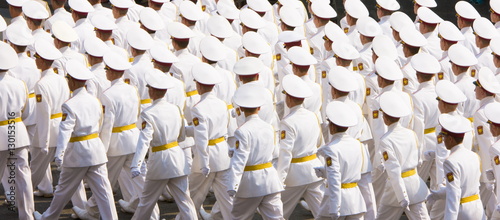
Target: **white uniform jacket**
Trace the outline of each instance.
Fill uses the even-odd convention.
[[[228,190],[233,190],[237,191],[236,196],[244,198],[256,197],[263,196],[282,191],[283,187],[278,177],[277,172],[270,162],[273,160],[272,153],[274,144],[274,132],[272,127],[267,123],[261,120],[258,115],[252,115],[246,118],[246,122],[234,133],[237,140],[235,152],[231,160],[231,167],[228,174],[229,178],[228,186]],[[253,166],[267,164],[266,168],[249,170]]]
[[[146,80],[146,76],[152,72],[154,68],[151,61],[152,59],[149,54],[145,53],[145,54],[134,57],[134,60],[131,68],[124,73],[123,77],[125,82],[129,83],[129,84],[137,87],[139,94],[141,105],[141,111],[147,107],[151,105],[151,100],[148,92]]]
[[[461,113],[464,117],[468,118],[472,118],[473,114],[476,112],[479,107],[479,101],[476,99],[475,94],[475,85],[472,83],[476,80],[470,76],[467,72],[465,72],[458,75],[455,84],[462,92],[466,95],[467,99],[466,101],[460,104],[459,104],[457,109],[459,113]]]
[[[436,99],[437,95],[435,91],[435,87],[432,81],[428,81],[420,84],[418,90],[413,94],[412,98],[414,106],[414,124],[413,129],[417,135],[419,143],[421,147],[421,151],[422,153],[429,150],[435,151],[437,144],[437,137],[435,131],[438,124],[438,118],[440,114],[438,107],[438,102]]]
[[[105,65],[104,63],[99,63],[90,67],[90,71],[95,75],[92,79],[88,80],[86,84],[88,92],[93,95],[97,97],[99,100],[103,93],[103,92],[111,86],[111,82],[107,79],[106,72],[104,69]]]
[[[128,31],[134,28],[139,28],[139,24],[136,22],[132,21],[128,19],[126,15],[115,20],[115,22],[118,27],[117,29],[113,30],[113,38],[116,46],[118,46],[127,50],[128,51],[129,46],[126,40],[126,35]]]
[[[135,125],[139,115],[139,96],[136,88],[124,82],[122,77],[111,82],[111,87],[104,92],[101,98],[104,115],[104,119],[101,133],[100,133],[102,141],[107,151],[107,156],[120,156],[135,153],[136,151],[136,146],[139,134],[139,131]]]
[[[44,23],[44,29],[48,32],[50,33],[52,25],[57,21],[63,21],[69,25],[70,27],[74,27],[75,25],[74,19],[72,18],[72,14],[69,12],[63,7],[61,8],[55,9],[53,15],[48,18]]]
[[[493,136],[489,128],[488,120],[485,115],[484,110],[485,106],[486,106],[490,103],[496,102],[494,96],[489,96],[479,101],[480,108],[476,112],[474,115],[473,128],[474,126],[474,142],[473,144],[475,148],[476,152],[480,156],[481,160],[481,172],[484,173],[487,169],[492,169],[491,164],[491,158],[489,148],[492,146],[496,139]],[[482,175],[481,182],[489,182],[484,174]]]
[[[29,96],[29,100],[25,110],[23,113],[24,118],[25,118],[24,122],[26,126],[34,125],[36,122],[36,114],[35,109],[36,105],[35,92],[35,84],[39,81],[41,76],[40,72],[37,67],[35,62],[32,58],[28,57],[26,53],[18,53],[19,63],[17,66],[9,70],[8,74],[9,74],[15,78],[19,79],[26,83],[28,90]]]

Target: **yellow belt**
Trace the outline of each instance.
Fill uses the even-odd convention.
[[[260,164],[249,166],[245,166],[244,171],[252,171],[261,170],[263,169],[272,167],[272,163],[270,162],[266,163]]]
[[[343,183],[341,184],[341,188],[345,189],[348,188],[353,188],[359,185],[358,184],[357,182],[353,182],[351,183]]]
[[[460,204],[471,202],[479,199],[479,195],[478,194],[474,194],[474,195],[467,197],[461,198],[460,200]]]
[[[164,145],[153,147],[152,148],[152,152],[156,152],[165,150],[178,146],[178,142],[176,141],[172,142],[171,142]]]
[[[198,94],[198,91],[197,90],[193,90],[193,91],[186,92],[186,96],[188,97]]]
[[[208,145],[211,146],[216,145],[218,143],[225,141],[225,137],[220,137],[218,138],[209,140]]]
[[[115,133],[124,132],[122,131],[130,130],[136,127],[136,124],[134,123],[129,125],[118,127],[113,127],[112,132]]]
[[[467,118],[470,122],[474,122],[474,118],[472,117],[468,118]]]
[[[17,117],[17,118],[5,120],[4,121],[0,121],[0,126],[8,125],[11,120],[12,122],[12,120],[17,123],[22,122],[22,121],[21,117]]]
[[[35,93],[31,93],[27,96],[30,98],[34,98],[35,97]]]
[[[88,140],[100,137],[98,135],[98,133],[93,133],[93,134],[82,136],[76,137],[72,137],[70,138],[70,142],[76,142]]]
[[[416,170],[414,169],[401,173],[401,177],[404,178],[412,176],[416,174]]]
[[[292,158],[291,163],[300,163],[309,161],[314,159],[318,157],[316,156],[318,155],[314,154],[312,155],[311,155],[299,158]]]
[[[424,134],[434,133],[435,131],[435,127],[430,128],[424,129]]]
[[[151,99],[142,99],[144,100],[140,100],[141,104],[147,104],[151,103]]]
[[[232,104],[228,104],[230,105],[227,105],[227,108],[228,110],[233,109],[233,105]]]
[[[63,114],[61,113],[55,113],[57,114],[52,114],[50,117],[50,119],[61,118]]]

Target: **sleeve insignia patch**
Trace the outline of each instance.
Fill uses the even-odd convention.
[[[326,78],[327,74],[326,71],[322,71],[322,78]]]
[[[144,120],[142,123],[142,129],[145,129],[147,124],[146,120],[145,122]]]
[[[276,60],[279,61],[281,60],[281,54],[276,54],[275,57]]]
[[[349,32],[349,28],[345,27],[347,28],[344,28],[344,33],[348,33]]]
[[[478,126],[477,129],[478,134],[481,135],[483,134],[483,126]]]
[[[408,80],[409,79],[405,78],[403,80],[403,85],[406,86],[408,85]]]
[[[239,144],[241,143],[237,140],[235,143],[235,149],[239,149]]]
[[[500,159],[498,155],[494,157],[494,161],[496,165],[500,165]]]
[[[379,116],[379,111],[378,110],[374,110],[372,114],[374,119],[377,119]]]
[[[128,78],[124,79],[124,81],[125,83],[130,84],[130,80],[131,79]]]
[[[370,88],[366,88],[366,96],[369,96],[371,93],[371,89]]]
[[[358,71],[358,67],[357,66],[353,66],[353,71]]]
[[[332,161],[331,157],[327,157],[326,160],[326,162],[327,166],[331,166],[332,165]]]
[[[193,117],[193,124],[196,126],[200,125],[199,124],[199,119],[195,117],[194,119]]]
[[[28,50],[27,52],[27,56],[29,57],[33,57],[31,55],[31,51]]]
[[[438,135],[437,138],[438,145],[439,143],[440,145],[443,141],[443,136],[442,135]]]
[[[311,46],[310,51],[311,52],[309,53],[314,54],[314,50]]]
[[[383,154],[383,158],[386,162],[389,158],[387,151],[384,151]]]
[[[444,79],[444,77],[443,72],[439,72],[438,75],[438,79],[440,80]]]
[[[236,108],[236,112],[239,117],[241,115],[241,111],[240,108]]]
[[[358,65],[358,69],[361,71],[364,69],[363,64],[364,63],[359,63]]]
[[[454,178],[453,173],[450,172],[446,174],[446,175],[448,182],[453,182],[454,180]]]
[[[474,69],[472,70],[471,71],[471,77],[475,77],[476,75],[476,70]]]
[[[40,94],[36,94],[36,101],[38,102],[42,102],[42,95]]]
[[[59,72],[60,71],[56,68],[53,68],[54,73],[58,74]]]
[[[202,5],[201,9],[202,9],[203,12],[206,11],[206,5]]]
[[[64,113],[62,115],[62,121],[65,121],[67,117],[67,115],[68,114]]]
[[[286,137],[286,131],[284,130],[282,130],[280,135],[280,139],[285,139]]]
[[[102,105],[103,114],[105,114],[105,107],[106,106]]]

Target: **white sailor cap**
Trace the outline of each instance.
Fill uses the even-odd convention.
[[[8,41],[15,45],[20,46],[25,46],[32,45],[34,41],[34,38],[31,32],[26,26],[21,23],[14,23],[10,25],[6,29],[5,33],[8,39]]]
[[[295,31],[284,31],[280,33],[278,37],[278,41],[281,42],[288,43],[293,42],[297,42],[306,39],[305,36],[302,35]]]
[[[485,108],[484,112],[487,119],[493,123],[498,124],[500,124],[500,113],[499,115],[500,109],[500,103],[496,102],[493,102],[486,105]]]
[[[298,27],[304,25],[304,18],[303,16],[297,8],[292,6],[282,6],[279,12],[280,18],[282,22],[291,27]]]
[[[389,20],[391,26],[393,30],[398,31],[396,32],[401,32],[401,30],[405,27],[412,25],[414,25],[413,22],[409,16],[402,12],[398,11],[391,14]]]
[[[82,13],[89,13],[94,11],[95,10],[91,4],[86,0],[69,0],[68,3],[71,9],[72,9],[77,12]]]
[[[464,117],[460,115],[442,114],[441,114],[438,119],[439,122],[443,129],[442,130],[449,132],[453,134],[463,134],[468,132],[472,130],[471,122]]]
[[[259,29],[264,27],[265,25],[266,24],[264,19],[254,11],[250,9],[246,8],[241,10],[240,15],[239,17],[242,24],[250,28],[255,29]]]
[[[213,61],[219,61],[224,60],[227,56],[225,52],[225,50],[223,50],[224,46],[221,41],[216,38],[212,36],[205,36],[200,42],[200,51],[203,57],[204,57],[208,60]]]
[[[233,72],[237,75],[242,75],[242,76],[259,74],[264,68],[265,67],[263,63],[259,58],[253,57],[244,57],[236,62],[233,68]]]
[[[325,35],[328,39],[329,40],[333,42],[338,41],[349,42],[349,40],[347,36],[344,31],[338,25],[333,22],[328,22],[324,27],[324,31]]]
[[[347,14],[352,17],[356,19],[363,17],[369,16],[369,14],[368,10],[364,4],[359,0],[346,0],[344,4],[345,9]]]
[[[356,24],[356,28],[360,34],[365,36],[368,37],[374,37],[380,34],[382,34],[382,30],[380,26],[373,18],[366,16],[367,17],[362,17],[357,20]]]
[[[329,121],[334,124],[341,127],[350,127],[354,126],[358,124],[358,119],[355,112],[352,108],[352,107],[345,103],[340,101],[332,101],[327,105],[326,110],[326,114],[328,121]]]
[[[467,67],[472,66],[477,64],[477,59],[471,51],[464,46],[460,44],[455,44],[449,47],[448,54],[450,61],[459,66]]]
[[[481,17],[479,13],[477,11],[469,2],[463,1],[458,1],[455,5],[455,10],[459,16],[466,19],[470,19],[472,20]]]
[[[391,81],[402,80],[403,76],[402,72],[399,66],[393,59],[383,56],[381,56],[376,60],[375,65],[376,72],[378,76]]]
[[[226,38],[230,37],[234,35],[234,32],[231,26],[231,25],[227,19],[219,15],[212,15],[207,21],[207,28],[210,34],[218,38]]]
[[[150,48],[149,52],[153,60],[160,63],[169,64],[178,62],[179,60],[168,48],[168,46],[164,43],[155,43],[151,49]]]
[[[417,15],[421,21],[422,21],[429,24],[438,24],[442,22],[444,20],[439,16],[436,13],[430,9],[426,7],[420,7],[417,11]]]
[[[334,56],[339,57],[345,60],[353,60],[359,58],[360,56],[359,52],[358,52],[352,44],[342,41],[336,41],[332,43],[332,51],[334,54]]]
[[[215,69],[212,65],[205,63],[198,63],[192,67],[191,71],[195,81],[201,84],[208,85],[214,85],[219,83],[222,81],[220,72]]]
[[[257,108],[265,104],[265,99],[262,97],[265,97],[265,92],[264,88],[258,85],[252,84],[244,84],[239,87],[235,92],[233,98],[233,102],[237,105],[241,107],[248,108]]]
[[[496,0],[490,0],[489,3],[491,8],[495,13],[500,14],[500,1]]]
[[[316,16],[320,18],[327,19],[335,18],[337,15],[336,11],[326,2],[316,1],[312,3],[311,6],[312,13]]]
[[[52,25],[51,31],[54,36],[54,37],[63,42],[65,42],[70,43],[75,41],[78,40],[78,36],[76,32],[71,26],[65,22],[61,20],[55,21]]]
[[[483,67],[479,70],[478,75],[478,79],[474,84],[481,87],[487,91],[494,94],[499,94],[500,92],[500,84],[492,71],[487,67]]]
[[[443,38],[448,41],[452,41],[457,42],[465,39],[464,35],[461,32],[452,22],[448,21],[444,21],[440,23],[438,27],[439,35]]]
[[[165,28],[165,24],[163,20],[159,14],[154,9],[147,7],[146,7],[141,10],[140,15],[140,22],[141,22],[143,26],[152,31],[157,31]]]
[[[56,60],[62,57],[62,53],[55,47],[53,43],[48,41],[44,39],[35,39],[35,43],[34,46],[36,53],[37,54],[41,57],[46,60]]]
[[[265,39],[259,34],[255,32],[250,31],[246,33],[245,33],[242,38],[242,42],[243,48],[254,54],[262,54],[267,53],[271,51],[271,49],[269,45]]]
[[[121,48],[112,48],[112,49],[106,52],[103,57],[103,60],[106,66],[116,71],[123,71],[127,70],[131,68],[131,64],[129,62],[126,51]]]
[[[168,0],[152,0],[152,2],[159,3],[166,3],[170,1]]]
[[[427,53],[418,53],[412,57],[410,63],[411,61],[411,65],[415,71],[425,74],[436,74],[441,71],[441,66],[438,60],[433,56]]]
[[[180,15],[188,20],[195,21],[201,20],[203,17],[203,12],[200,7],[195,4],[191,1],[182,1],[179,7]]]
[[[480,18],[475,19],[472,26],[475,33],[480,37],[484,39],[491,39],[499,35],[498,32],[495,27],[491,22],[491,21],[483,17],[478,17]]]
[[[278,3],[282,5],[283,6],[290,6],[298,8],[303,7],[303,3],[301,1],[297,0],[278,0]]]
[[[0,32],[5,31],[7,27],[7,25],[3,17],[3,16],[0,15]]]
[[[402,29],[399,33],[401,39],[403,43],[413,47],[422,47],[426,45],[427,44],[427,40],[420,32],[416,30],[414,26],[410,26],[412,27],[406,27]]]
[[[15,7],[22,7],[24,3],[28,1],[29,0],[7,0],[7,3],[12,6]]]
[[[376,36],[375,36],[372,42],[372,49],[373,51],[378,57],[383,56],[390,58],[395,61],[398,57],[398,54],[397,49],[392,41],[388,36],[384,35],[378,35]]]
[[[133,48],[139,50],[147,50],[151,48],[153,44],[153,40],[150,34],[144,30],[140,28],[133,28],[128,31],[126,35],[128,44]]]
[[[133,0],[109,0],[109,1],[113,7],[119,8],[122,9],[127,9],[132,7],[133,5],[134,7],[134,2],[131,1]]]
[[[411,112],[411,108],[406,103],[403,98],[401,93],[399,93],[392,91],[388,91],[383,93],[380,95],[380,107],[384,114],[388,114],[387,115],[392,117],[399,118],[409,115]]]
[[[177,39],[188,39],[195,36],[194,32],[188,27],[185,25],[181,23],[177,22],[171,22],[167,24],[167,28],[168,34]]]
[[[437,4],[435,0],[415,0],[415,3],[423,7],[433,8],[437,6]]]
[[[49,13],[45,7],[43,5],[36,1],[26,1],[22,6],[22,10],[25,16],[32,19],[39,20],[46,19],[49,17]]]
[[[437,95],[439,99],[446,103],[451,104],[456,104],[464,102],[468,99],[467,98],[463,92],[453,83],[451,81],[445,80],[440,80],[436,83],[435,90]]]
[[[305,98],[310,97],[313,93],[309,87],[306,82],[299,77],[295,75],[291,74],[287,74],[289,75],[284,76],[282,80],[282,85],[283,89],[286,94],[296,98]]]
[[[0,51],[2,51],[0,54],[0,70],[7,70],[16,67],[18,63],[18,58],[17,54],[13,48],[9,45],[6,43],[2,41],[0,41]]]
[[[94,57],[103,57],[105,53],[109,50],[109,47],[100,39],[94,36],[90,37],[88,37],[84,42],[84,48],[87,54]]]
[[[148,74],[147,73],[145,79],[148,86],[154,88],[154,89],[165,90],[169,89],[174,87],[175,85],[169,78],[166,74],[161,71],[157,69],[155,69]]]
[[[311,55],[310,51],[302,47],[295,46],[291,48],[290,48],[287,53],[289,60],[294,64],[300,66],[307,66],[312,65],[317,63],[317,60]]]
[[[347,69],[344,67],[339,66],[335,66],[329,71],[328,76],[328,81],[331,86],[337,90],[344,92],[350,92],[356,90],[359,86],[358,87],[357,81],[353,74]]]
[[[249,7],[253,10],[257,12],[266,12],[271,10],[272,9],[272,5],[270,4],[268,0],[248,0],[247,3]]]
[[[498,37],[494,37],[490,42],[490,46],[489,46],[492,51],[494,55],[499,56],[500,56],[500,36],[496,36]]]
[[[97,15],[92,16],[91,21],[90,19],[92,25],[97,29],[103,31],[112,31],[116,29],[118,29],[118,27],[113,20],[104,15],[100,14],[95,14]]]
[[[229,4],[223,1],[218,1],[217,6],[217,10],[219,14],[227,19],[233,20],[238,19],[240,14],[240,10],[233,5]]]
[[[382,8],[389,11],[396,11],[400,9],[400,4],[395,0],[376,0],[376,3]]]
[[[79,80],[88,80],[94,77],[94,75],[84,64],[77,60],[73,59],[72,59],[66,62],[65,69],[68,75],[69,75],[73,78]]]

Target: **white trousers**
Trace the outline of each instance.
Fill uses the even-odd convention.
[[[365,219],[370,220],[370,219],[365,217],[365,213],[360,213],[358,214],[346,216],[341,216],[337,219],[340,220],[361,220]],[[333,218],[330,216],[320,216],[319,218],[315,218],[315,220],[330,220]]]
[[[158,189],[162,189],[168,186],[180,212],[178,216],[180,220],[193,220],[197,219],[197,214],[190,196],[188,189],[188,179],[187,175],[175,178],[162,180],[146,180],[142,193],[140,197],[140,202],[134,215],[132,219],[135,220],[139,220],[148,219],[151,215],[154,208],[157,203],[157,201],[162,192],[162,191]]]
[[[281,192],[281,199],[283,203],[283,211],[284,215],[283,215],[285,219],[289,219],[296,206],[303,196],[308,205],[314,217],[319,216],[319,211],[322,199],[323,201],[324,192],[321,188],[323,181],[316,182],[300,186],[289,187],[285,187],[285,190]]]
[[[28,161],[28,147],[20,147],[13,150],[13,155],[8,151],[0,151],[0,164],[3,166],[0,166],[0,176],[4,176],[4,170],[10,184],[15,182],[15,194],[8,195],[8,192],[6,192],[9,201],[13,201],[18,208],[18,213],[19,219],[33,220],[34,205],[33,190],[31,180],[31,172]]]
[[[377,219],[381,220],[396,219],[400,219],[401,216],[404,211],[406,215],[409,220],[430,220],[427,209],[423,201],[419,203],[413,204],[408,206],[408,210],[401,207],[397,207],[384,205],[379,205],[378,214]]]
[[[82,185],[82,180],[85,178],[91,189],[100,211],[102,219],[111,220],[116,220],[118,219],[111,186],[108,178],[107,169],[105,164],[102,164],[89,167],[62,167],[59,182],[54,193],[54,197],[49,208],[43,213],[42,219],[46,219],[53,220],[58,219],[62,210],[78,187]]]
[[[377,208],[375,195],[371,180],[371,172],[369,172],[361,175],[361,179],[358,183],[358,187],[360,190],[366,205],[367,212],[364,214],[364,218],[367,219],[374,219],[377,215]]]
[[[198,213],[207,195],[211,186],[213,188],[216,199],[219,204],[220,210],[224,219],[231,219],[231,211],[233,204],[233,198],[228,195],[227,190],[227,178],[228,170],[211,173],[206,177],[201,173],[191,173],[189,176],[189,185],[191,197],[195,206],[196,211]]]
[[[372,186],[374,191],[376,202],[376,204],[380,204],[380,200],[382,197],[384,193],[385,186],[388,177],[386,171],[382,172],[374,167],[374,169],[372,172]]]
[[[252,219],[258,207],[261,217],[266,220],[268,219],[279,220],[285,219],[283,217],[283,205],[280,196],[279,192],[264,196],[247,198],[235,197],[233,201],[233,207],[231,213],[232,216],[231,219],[236,220],[248,220]]]
[[[53,193],[52,180],[52,176],[50,166],[50,164],[54,159],[56,148],[52,147],[48,148],[48,154],[42,153],[41,148],[35,147],[30,148],[31,156],[30,167],[32,171],[32,179],[33,189],[40,185],[39,190],[45,193]],[[47,187],[47,183],[49,183],[51,187]],[[42,185],[42,179],[44,183]]]
[[[440,200],[436,200],[430,209],[429,212],[430,219],[435,220],[440,220],[444,219],[445,208],[446,204],[446,200],[444,199],[438,199]]]

